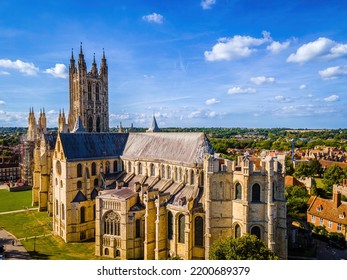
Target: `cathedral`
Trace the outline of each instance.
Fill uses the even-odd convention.
[[[94,57],[91,69],[88,73],[81,45],[77,65],[72,51],[69,70],[70,109],[67,120],[64,111],[60,112],[58,120],[58,133],[47,133],[44,109],[40,114],[39,123],[35,119],[33,108],[29,112],[27,142],[34,143],[32,167],[33,205],[37,205],[40,211],[47,211],[53,219],[53,233],[67,242],[81,242],[87,240],[95,240],[95,254],[106,258],[123,260],[130,259],[158,260],[176,257],[183,259],[208,259],[210,246],[218,239],[231,236],[236,238],[248,233],[256,235],[281,259],[287,259],[286,211],[284,181],[284,156],[265,153],[257,159],[246,154],[235,161],[224,159],[218,156],[204,133],[189,133],[161,132],[155,118],[147,131],[142,133],[128,132],[109,133],[108,80],[108,67],[104,51],[99,71]]]

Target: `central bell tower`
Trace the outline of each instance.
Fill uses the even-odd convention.
[[[84,127],[87,132],[108,132],[109,130],[108,82],[108,69],[104,49],[101,61],[100,70],[98,70],[94,55],[91,69],[88,73],[81,43],[77,66],[76,65],[74,57],[73,50],[72,51],[69,68],[69,77],[70,109],[68,117],[68,127],[69,131],[72,131],[78,118],[80,118]]]

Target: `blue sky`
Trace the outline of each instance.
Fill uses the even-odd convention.
[[[338,0],[322,1],[316,0],[268,1],[246,0],[192,0],[160,1],[156,0],[50,1],[1,0],[0,5],[0,126],[26,126],[29,108],[34,107],[37,119],[40,109],[45,108],[49,128],[57,126],[57,117],[60,110],[68,112],[69,104],[67,71],[72,48],[77,58],[81,41],[89,70],[94,55],[99,66],[104,48],[109,68],[109,91],[110,127],[116,127],[121,121],[124,126],[148,127],[154,113],[160,127],[279,127],[302,128],[346,128],[347,112],[346,107],[347,89],[347,2]]]

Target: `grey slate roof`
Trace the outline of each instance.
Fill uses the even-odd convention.
[[[53,150],[54,149],[57,137],[57,134],[47,133],[45,134],[43,135],[45,136],[43,136],[46,143],[47,144],[48,144],[50,150]]]
[[[196,165],[202,165],[203,161],[203,157],[205,153],[213,154],[214,150],[204,133],[166,133],[159,132],[155,133],[130,133],[122,158],[126,159],[156,161],[180,164],[191,166]]]
[[[123,133],[61,133],[60,137],[64,153],[68,161],[88,160],[89,159],[112,158],[121,156],[124,150],[129,134]]]
[[[82,121],[79,115],[77,119],[76,120],[76,121],[73,131],[72,129],[72,133],[82,133],[86,132],[86,131],[82,123]]]

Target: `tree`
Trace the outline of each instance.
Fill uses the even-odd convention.
[[[336,184],[341,184],[343,179],[345,178],[343,170],[337,165],[335,164],[326,169],[324,173],[323,178],[324,187],[327,192],[332,192],[333,185]]]
[[[295,169],[294,176],[295,177],[301,179],[305,178],[313,176],[312,175],[312,173],[310,165],[308,162],[300,162]]]
[[[306,189],[306,188],[298,186],[290,186],[286,187],[286,197],[287,213],[290,215],[295,217],[302,218],[306,216],[307,208],[307,203],[310,197]]]
[[[210,251],[209,259],[214,260],[274,260],[279,258],[271,251],[267,248],[264,242],[259,239],[254,235],[247,234],[241,237],[237,238],[228,237],[228,238],[218,240],[212,244]]]

